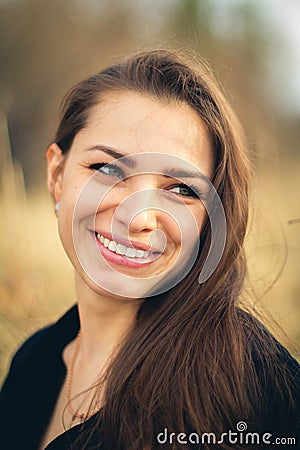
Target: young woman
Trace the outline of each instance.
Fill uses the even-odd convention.
[[[75,269],[77,304],[56,323],[39,331],[26,341],[14,357],[0,397],[0,450],[116,449],[139,450],[162,448],[270,448],[276,442],[278,448],[289,438],[295,439],[299,420],[299,365],[258,320],[241,308],[239,302],[246,271],[243,244],[248,218],[248,190],[250,167],[240,126],[206,65],[161,49],[138,54],[83,81],[72,89],[65,100],[62,118],[54,142],[47,150],[49,190],[55,202],[61,241]]]

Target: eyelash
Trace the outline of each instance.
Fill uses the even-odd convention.
[[[95,170],[108,177],[117,177],[122,179],[126,177],[125,176],[122,170],[117,166],[113,164],[109,163],[96,163],[89,165],[90,170]],[[174,194],[182,197],[189,198],[196,198],[200,199],[203,197],[202,195],[197,187],[191,184],[186,184],[182,183],[180,184],[176,184],[170,187],[169,188],[170,191],[175,188],[181,188],[185,189],[189,191],[188,195],[177,193]],[[116,175],[113,175],[100,170],[105,166],[108,168],[112,168],[118,172],[120,176]]]
[[[123,171],[120,168],[113,164],[109,163],[96,163],[89,166],[90,169],[95,170],[106,176],[112,177],[116,177],[116,175],[113,175],[100,170],[105,166],[108,168],[112,168],[117,171],[119,172],[119,178],[125,178]]]
[[[189,184],[185,184],[181,183],[183,184],[177,184],[170,187],[169,189],[180,188],[186,189],[190,193],[187,195],[178,193],[177,195],[178,195],[189,198],[196,198],[200,199],[202,198],[202,194],[201,194],[196,186]]]

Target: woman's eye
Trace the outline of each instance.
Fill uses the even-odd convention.
[[[97,171],[106,175],[122,179],[124,178],[124,174],[122,170],[118,167],[113,164],[101,163],[97,163],[90,165],[89,168]]]
[[[169,189],[170,192],[174,192],[174,193],[185,197],[189,197],[200,198],[200,195],[195,188],[190,187],[184,184],[180,184],[182,185],[177,185]]]

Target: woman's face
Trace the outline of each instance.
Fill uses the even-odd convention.
[[[55,200],[61,202],[58,217],[59,232],[64,247],[75,269],[87,286],[104,296],[141,297],[181,272],[191,258],[206,218],[205,208],[198,194],[205,192],[205,182],[199,174],[194,174],[197,170],[207,177],[211,177],[213,169],[213,153],[211,141],[206,126],[193,109],[183,103],[161,103],[150,97],[128,91],[105,94],[96,106],[90,112],[87,126],[76,135],[68,155],[64,157],[56,143],[50,146],[47,153],[48,163],[48,186]],[[62,169],[55,173],[62,161]]]

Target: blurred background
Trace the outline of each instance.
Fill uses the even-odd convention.
[[[53,206],[45,184],[46,167],[44,154],[55,133],[61,99],[70,87],[83,78],[118,60],[129,52],[157,45],[177,46],[195,51],[208,59],[245,128],[255,167],[255,177],[253,189],[253,210],[246,245],[249,262],[249,278],[244,297],[258,309],[265,309],[277,320],[286,334],[278,329],[273,331],[295,356],[300,343],[300,283],[299,279],[300,253],[300,222],[289,222],[300,217],[300,185],[299,181],[300,159],[300,26],[300,2],[294,0],[114,0],[0,0],[0,300],[0,381],[4,375],[12,354],[25,337],[38,328],[54,320],[76,300],[73,284],[72,268],[65,255],[59,240]]]

